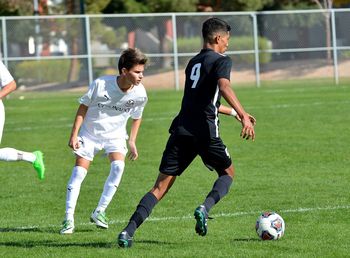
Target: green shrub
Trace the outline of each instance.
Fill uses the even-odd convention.
[[[350,58],[350,51],[342,51],[340,52],[341,56],[341,57],[346,58]]]
[[[253,50],[254,48],[254,39],[251,37],[232,37],[231,42],[232,47],[234,51],[247,50]],[[233,58],[234,61],[239,62],[251,64],[255,62],[255,55],[253,54],[242,54],[240,55],[235,55]],[[267,39],[263,37],[259,37],[258,40],[258,49],[261,51],[265,51],[271,49],[270,43]],[[259,56],[259,60],[261,64],[269,63],[271,60],[271,53],[265,52],[260,52]]]
[[[198,52],[198,51],[202,46],[202,41],[200,37],[193,37],[189,38],[177,38],[177,41],[178,53],[187,53]]]
[[[18,64],[15,75],[20,79],[25,80],[32,81],[36,83],[43,83],[52,82],[63,83],[67,82],[70,68],[71,60],[42,60],[38,61],[24,61]],[[80,62],[79,67],[78,71],[80,71]]]
[[[191,38],[178,38],[177,44],[179,53],[186,53],[197,52],[202,46],[202,41],[200,37],[193,37]],[[250,50],[254,50],[254,40],[252,37],[244,36],[238,36],[230,38],[230,50],[237,51]],[[255,59],[254,54],[240,54],[238,55],[234,55],[233,58],[234,62],[245,63],[250,64],[254,63]],[[270,43],[267,39],[263,37],[259,37],[258,42],[258,46],[260,51],[268,50],[271,49]],[[271,53],[266,52],[262,52],[259,54],[260,62],[261,64],[267,63],[271,61]]]

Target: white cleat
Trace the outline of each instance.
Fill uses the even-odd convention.
[[[63,223],[62,229],[60,230],[60,234],[72,234],[74,231],[74,222],[71,220],[64,220]]]
[[[108,218],[106,216],[105,212],[98,211],[94,210],[91,215],[90,220],[91,222],[96,224],[97,227],[104,229],[108,229]]]

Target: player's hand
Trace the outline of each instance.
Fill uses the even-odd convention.
[[[257,125],[256,124],[256,118],[250,114],[248,112],[247,114],[253,126]],[[234,117],[240,122],[242,121],[239,115],[238,114]]]
[[[138,158],[138,154],[137,149],[135,142],[130,142],[129,140],[129,149],[128,158],[133,161],[137,159]]]
[[[254,118],[255,121],[255,118],[248,114],[246,114],[243,118],[241,122],[242,124],[242,128],[240,136],[244,139],[248,140],[251,139],[254,141],[255,137],[254,125],[253,124],[251,120],[251,118]]]
[[[74,150],[74,151],[80,148],[80,144],[77,137],[71,137],[68,143],[68,146]]]
[[[250,114],[248,112],[247,114],[253,126],[257,125],[256,124],[256,118]]]

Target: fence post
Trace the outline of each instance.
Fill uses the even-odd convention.
[[[338,63],[337,45],[336,29],[335,20],[335,13],[334,9],[331,9],[331,20],[332,30],[333,52],[334,70],[334,77],[336,85],[340,84],[339,83]]]
[[[86,34],[85,32],[86,38],[86,42],[87,54],[88,64],[88,68],[89,86],[93,81],[93,71],[92,64],[91,47],[90,29],[90,17],[87,15],[85,15],[85,28]]]
[[[2,19],[2,32],[3,48],[3,58],[5,66],[8,67],[8,59],[7,61],[8,56],[7,39],[6,22],[6,20],[4,16]]]
[[[255,63],[256,82],[256,86],[259,87],[260,87],[260,65],[259,54],[258,35],[257,19],[257,15],[256,13],[252,13],[251,16],[253,20],[253,26],[254,44]]]
[[[179,88],[179,73],[178,56],[177,37],[177,31],[176,20],[176,16],[174,12],[172,15],[172,21],[173,39],[173,46],[174,64],[175,83],[175,88],[178,92]]]

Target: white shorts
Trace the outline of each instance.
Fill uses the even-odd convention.
[[[1,99],[0,100],[0,142],[1,144],[3,130],[4,126],[5,118],[5,112],[3,103]]]
[[[104,149],[106,154],[117,152],[123,154],[124,156],[126,155],[128,150],[126,144],[126,140],[122,138],[123,139],[97,139],[87,134],[88,133],[81,132],[78,137],[79,142],[80,146],[74,153],[79,156],[82,157],[87,160],[92,161],[94,157],[100,150]]]

